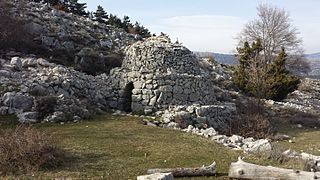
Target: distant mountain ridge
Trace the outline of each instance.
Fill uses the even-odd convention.
[[[214,59],[220,63],[225,64],[233,65],[237,63],[235,55],[231,54],[225,54],[210,52],[194,52],[195,55],[199,57],[210,57],[208,56],[214,57]]]
[[[320,51],[319,53],[307,54],[305,56],[307,59],[312,60],[320,60]]]
[[[207,57],[211,56],[215,58],[214,59],[220,63],[225,64],[233,65],[237,64],[236,56],[232,54],[225,54],[210,52],[194,52],[195,55],[199,57]],[[308,61],[310,65],[311,70],[309,73],[309,77],[315,78],[319,78],[320,76],[320,51],[319,53],[307,54],[304,55]]]
[[[307,58],[310,65],[311,72],[310,70],[309,74],[309,77],[313,78],[320,79],[320,51],[319,53],[307,54],[304,56]]]

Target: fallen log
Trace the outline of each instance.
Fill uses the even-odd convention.
[[[207,166],[200,167],[194,168],[165,168],[149,169],[146,174],[163,173],[169,173],[171,172],[174,177],[184,177],[203,176],[215,176],[216,174],[216,164],[214,161],[211,165]]]
[[[244,162],[240,157],[238,161],[239,162],[231,163],[228,176],[230,177],[228,178],[247,179],[276,179],[297,180],[310,180],[319,179],[320,177],[320,173],[318,172],[309,172],[290,169],[279,168],[268,166],[262,166]]]

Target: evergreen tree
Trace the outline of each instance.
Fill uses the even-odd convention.
[[[133,28],[133,26],[131,22],[130,23],[130,18],[128,16],[124,16],[122,21],[122,25],[123,27],[122,28],[127,32],[129,32],[129,29]]]
[[[60,2],[60,0],[44,0],[44,2],[49,4],[53,6],[58,5]]]
[[[280,100],[284,98],[289,93],[295,90],[297,87],[300,81],[299,80],[296,76],[291,75],[287,69],[286,68],[287,55],[284,48],[282,48],[277,58],[273,61],[268,70],[268,74],[270,75],[267,80],[268,85],[270,89],[266,95],[267,98],[275,100]]]
[[[277,57],[273,60],[271,64],[265,64],[263,58],[261,41],[258,38],[257,41],[252,43],[251,47],[248,42],[244,43],[243,47],[237,48],[238,52],[238,59],[239,63],[235,70],[233,80],[234,84],[240,89],[244,92],[254,96],[260,99],[264,98],[267,99],[280,100],[284,98],[289,93],[295,90],[299,82],[298,78],[290,74],[285,65],[286,63],[287,56],[283,47],[281,51]]]
[[[140,24],[139,22],[136,22],[134,26],[135,32],[143,37],[150,37],[151,35],[151,34],[148,29],[141,25]]]
[[[92,13],[94,14],[95,21],[97,21],[101,23],[106,23],[106,21],[108,18],[108,16],[106,12],[103,8],[102,6],[98,5],[97,8],[96,12]]]
[[[77,15],[84,16],[88,16],[87,12],[84,10],[87,8],[86,3],[78,3],[78,0],[69,0],[68,8],[69,12],[70,12]]]
[[[108,19],[107,24],[120,28],[124,27],[123,26],[121,19],[116,16],[117,15],[110,14],[109,18]]]

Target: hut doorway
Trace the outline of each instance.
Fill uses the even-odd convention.
[[[134,88],[133,82],[131,82],[127,84],[124,89],[123,95],[122,99],[123,97],[123,110],[126,112],[132,112],[131,103],[132,105],[132,93],[133,95],[132,91]]]

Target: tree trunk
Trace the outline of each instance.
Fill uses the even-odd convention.
[[[171,172],[172,173],[174,177],[183,177],[202,176],[212,176],[216,175],[216,164],[214,161],[211,165],[207,166],[200,167],[194,168],[174,168],[156,169],[149,169],[146,174],[163,173],[167,173]]]
[[[273,167],[269,166],[262,166],[248,163],[244,162],[240,157],[238,161],[239,162],[231,163],[228,176],[231,178],[244,179],[264,179],[262,180],[269,179],[278,179],[295,180],[299,180],[301,179],[306,180],[310,180],[319,179],[320,177],[320,173],[316,172],[309,172],[290,169],[286,169]]]

